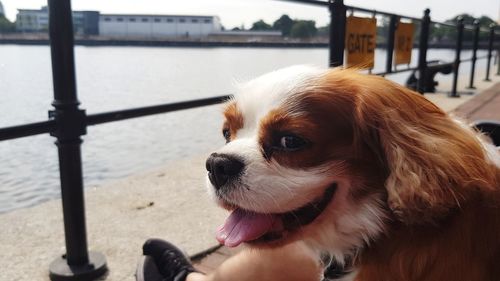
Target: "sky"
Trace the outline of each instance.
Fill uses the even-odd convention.
[[[222,23],[227,29],[244,26],[249,29],[254,21],[262,19],[270,24],[284,13],[295,19],[314,19],[319,27],[328,24],[329,11],[325,8],[276,0],[72,0],[72,6],[74,10],[97,10],[103,13],[142,14],[175,14],[198,15],[218,15]],[[499,19],[500,5],[500,0],[411,0],[343,0],[346,5],[356,6],[388,12],[392,12],[415,17],[421,17],[425,8],[430,8],[432,20],[443,21],[461,13],[466,12],[476,17],[486,15],[495,20]],[[3,4],[7,17],[11,20],[15,20],[17,9],[37,9],[46,4],[47,0],[0,0]]]

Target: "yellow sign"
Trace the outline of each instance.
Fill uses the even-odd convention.
[[[374,58],[376,43],[376,18],[364,18],[349,16],[346,22],[346,33],[345,50],[347,67],[353,66],[359,68],[373,68],[374,64]]]
[[[399,22],[395,34],[394,48],[395,56],[394,65],[403,64],[411,64],[411,58],[413,45],[413,41],[414,23],[403,23]]]

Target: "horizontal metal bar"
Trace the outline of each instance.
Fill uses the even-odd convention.
[[[430,23],[435,24],[437,24],[441,26],[452,28],[456,28],[455,29],[458,27],[454,24],[441,22],[437,22],[433,21]],[[464,28],[465,30],[470,31],[474,31],[474,26],[472,25],[465,25]],[[480,28],[480,32],[487,33],[488,33],[491,31],[487,28]],[[500,34],[500,33],[496,32],[494,33],[496,34]]]
[[[315,0],[282,0],[280,1],[291,2],[295,2],[305,4],[315,5],[322,6],[328,6],[329,4],[328,2]]]
[[[390,72],[383,72],[373,73],[373,75],[379,75],[383,76],[387,75],[400,73],[410,71],[418,70],[418,67],[409,67],[411,68],[407,68],[396,70],[394,70]]]
[[[54,120],[50,120],[48,121],[28,124],[22,125],[3,128],[0,128],[0,141],[18,138],[36,135],[46,133],[48,133],[56,128],[56,124]]]
[[[407,19],[420,22],[423,19],[404,15],[397,14],[381,11],[354,6],[346,5],[346,9],[356,11],[363,12],[371,14],[387,16],[396,16],[400,18]],[[321,6],[327,6],[330,4],[326,1],[312,0],[280,0],[287,2],[295,2],[305,4]],[[437,24],[448,27],[456,28],[456,24],[447,23],[443,22],[431,21],[432,24]],[[469,30],[473,30],[472,24],[471,26],[466,26],[465,29]],[[481,29],[482,32],[490,32],[485,29]]]
[[[397,16],[401,18],[414,20],[418,21],[422,20],[419,18],[402,15],[395,14],[376,10],[363,8],[359,7],[346,5],[346,9],[351,10],[369,13],[372,14],[377,14],[387,16]],[[282,0],[280,1],[291,2],[295,2],[305,4],[315,5],[322,6],[329,6],[329,4],[327,1],[309,0]]]
[[[202,99],[166,104],[137,108],[102,113],[94,114],[86,116],[86,125],[95,125],[103,123],[116,121],[139,117],[175,111],[211,105],[221,103],[231,98],[231,95],[223,95],[225,96],[220,96]],[[24,137],[51,132],[56,129],[56,124],[54,120],[47,121],[22,125],[3,128],[0,128],[0,141]]]
[[[414,21],[423,21],[421,20],[423,19],[414,17],[403,15],[397,14],[370,9],[363,8],[354,6],[350,6],[346,5],[347,10],[351,10],[363,12],[377,15],[381,15],[390,17],[392,16],[396,16],[400,18],[413,20]]]
[[[489,30],[491,29],[487,28],[480,27],[479,31],[484,33],[488,33],[491,31]],[[498,30],[494,30],[495,34],[499,35],[498,34],[500,33],[496,32]],[[474,25],[470,25],[471,29],[473,26]]]
[[[396,16],[400,18],[413,20],[414,21],[422,21],[422,19],[414,17],[397,14],[381,11],[353,6],[346,5],[346,9],[350,10],[363,12],[371,14],[387,16]],[[279,0],[282,1],[289,2],[293,2],[312,5],[324,6],[328,6],[330,4],[326,1],[314,0]],[[456,24],[447,23],[443,22],[431,21],[432,24],[438,24],[443,26],[452,28],[456,28]],[[464,29],[467,30],[473,31],[473,25],[466,25]],[[489,29],[481,28],[479,32],[489,32]],[[500,34],[496,32],[495,34]]]
[[[223,95],[225,96],[220,96],[202,99],[159,105],[138,108],[122,110],[110,112],[87,115],[86,120],[86,125],[95,125],[103,123],[123,120],[133,118],[140,117],[162,113],[187,109],[217,104],[225,101],[231,98],[231,95]]]
[[[414,21],[422,21],[422,19],[420,18],[403,15],[397,14],[381,11],[354,6],[346,5],[346,9],[356,11],[363,12],[371,14],[387,16],[396,16],[400,18],[413,20]],[[289,2],[293,2],[312,5],[323,6],[329,6],[329,3],[327,1],[313,0],[279,0],[282,1]],[[447,23],[443,22],[431,21],[432,24],[438,24],[443,26],[452,28],[456,28],[456,24]],[[467,30],[473,30],[473,25],[468,25],[464,27]],[[489,32],[488,29],[481,28],[480,32]]]
[[[457,28],[456,25],[448,23],[441,22],[431,21],[431,24],[437,24],[441,26],[453,28]]]

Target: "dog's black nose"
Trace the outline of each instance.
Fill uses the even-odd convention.
[[[244,163],[238,159],[233,156],[222,154],[212,153],[206,162],[206,168],[209,173],[208,174],[209,179],[216,189],[220,189],[228,180],[238,175],[244,167]]]

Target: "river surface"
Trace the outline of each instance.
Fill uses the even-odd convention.
[[[123,47],[76,47],[75,53],[78,94],[82,107],[90,114],[114,110],[228,94],[232,93],[235,84],[252,78],[269,71],[294,64],[309,64],[323,66],[327,65],[328,53],[327,48],[307,49],[260,48],[177,48]],[[106,182],[156,168],[176,160],[205,154],[224,143],[220,132],[221,120],[221,106],[212,106],[88,127],[82,148],[84,179],[86,188],[99,186]],[[32,46],[0,45],[0,128],[45,120],[53,98],[51,73],[50,50],[48,46]],[[60,197],[60,191],[57,153],[53,138],[47,134],[0,142],[0,213],[37,204],[44,201]],[[453,60],[455,53],[451,50],[429,50],[428,59]],[[385,50],[377,50],[375,71],[382,70],[385,64]],[[404,83],[409,73],[387,76],[400,83]],[[461,68],[461,72],[469,71],[470,65],[466,63]],[[485,68],[485,60],[478,62],[477,68]],[[470,58],[470,51],[464,51],[462,58]],[[413,60],[415,65],[418,55],[414,51]],[[482,50],[479,55],[486,54]],[[450,79],[450,75],[442,78]]]

